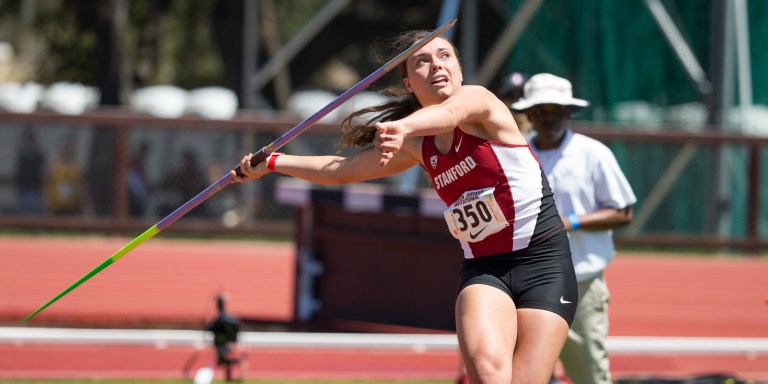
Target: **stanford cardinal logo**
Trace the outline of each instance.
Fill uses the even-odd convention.
[[[432,155],[430,159],[430,163],[433,169],[436,169],[438,160],[438,158],[436,155]]]

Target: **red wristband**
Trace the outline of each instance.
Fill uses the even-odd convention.
[[[274,152],[268,157],[267,162],[267,168],[270,172],[274,172],[275,170],[275,165],[276,159],[284,153]]]

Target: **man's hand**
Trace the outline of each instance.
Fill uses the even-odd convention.
[[[380,166],[385,166],[403,146],[404,140],[403,128],[400,123],[394,122],[380,122],[375,124],[376,132],[373,143],[380,155]]]

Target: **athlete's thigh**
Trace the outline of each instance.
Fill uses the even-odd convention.
[[[531,308],[522,308],[517,310],[518,328],[518,336],[513,365],[513,383],[548,383],[557,360],[567,337],[569,328],[567,321],[562,316],[550,311]]]
[[[457,332],[462,353],[465,358],[476,359],[480,358],[489,359],[504,365],[508,364],[511,368],[512,355],[517,336],[516,321],[516,308],[511,298],[504,292],[498,288],[483,284],[473,284],[466,287],[459,293],[456,304],[456,318]]]

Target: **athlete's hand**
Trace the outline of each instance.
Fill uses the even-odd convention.
[[[395,155],[402,147],[404,142],[404,136],[402,128],[398,122],[379,122],[375,124],[376,132],[373,142],[380,156],[380,166],[385,166]]]
[[[270,172],[266,166],[266,161],[262,161],[255,166],[251,166],[251,158],[255,155],[251,153],[244,156],[241,161],[239,167],[240,173],[244,176],[239,176],[234,170],[230,171],[231,181],[238,183],[244,183],[261,177]]]

